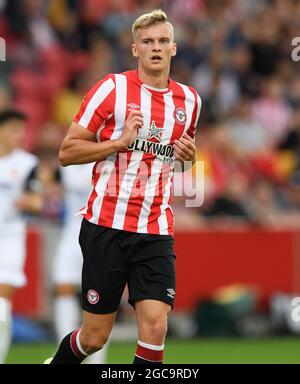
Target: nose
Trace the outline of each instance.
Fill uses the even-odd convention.
[[[161,49],[160,45],[158,41],[154,41],[152,48],[153,51],[158,52],[156,51],[161,51]]]

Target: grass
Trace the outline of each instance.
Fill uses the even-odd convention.
[[[253,340],[229,339],[198,339],[187,341],[169,339],[166,344],[165,363],[193,363],[200,364],[219,363],[224,364],[249,363],[258,364],[262,363],[279,364],[289,363],[296,364],[300,364],[300,340],[295,337],[284,337],[280,338],[276,338]],[[7,363],[12,364],[39,364],[54,353],[56,348],[54,344],[14,344],[11,349],[8,358]],[[115,342],[111,344],[108,353],[107,362],[112,364],[117,363],[131,364],[135,350],[135,343],[117,343]]]

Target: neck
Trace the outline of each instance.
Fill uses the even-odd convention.
[[[144,68],[140,66],[138,68],[138,75],[141,81],[145,84],[155,88],[159,88],[161,89],[168,88],[169,84],[168,77],[169,79],[169,69],[165,71],[161,72],[157,71],[158,72],[148,71]]]

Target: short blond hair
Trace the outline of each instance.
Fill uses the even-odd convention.
[[[165,23],[169,25],[171,29],[173,38],[174,38],[174,28],[172,24],[168,21],[168,18],[166,14],[163,10],[159,9],[155,9],[149,13],[145,14],[142,15],[135,20],[132,26],[132,32],[133,38],[135,41],[136,33],[141,29],[148,28],[152,26]]]

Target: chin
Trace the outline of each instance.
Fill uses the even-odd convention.
[[[153,64],[149,65],[148,69],[152,71],[163,71],[167,69],[168,68],[164,65],[160,63],[161,64]]]

